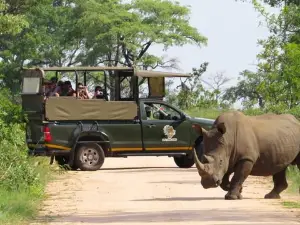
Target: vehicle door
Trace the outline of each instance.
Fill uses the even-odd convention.
[[[142,120],[143,142],[145,151],[172,151],[176,150],[181,151],[190,150],[191,136],[191,126],[188,120],[185,119],[182,112],[179,111],[170,105],[166,103],[162,102],[151,102],[147,101],[140,104],[140,108],[142,115]]]

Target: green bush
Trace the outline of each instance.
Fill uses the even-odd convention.
[[[211,109],[206,109],[202,108],[200,109],[192,108],[194,109],[187,110],[186,113],[191,116],[196,117],[200,117],[212,119],[216,119],[218,115],[219,115],[223,112],[224,112],[223,110]]]
[[[41,160],[28,157],[25,142],[25,135],[23,117],[20,104],[16,104],[7,90],[0,90],[0,172],[0,224],[16,224],[22,221],[33,217],[37,211],[38,204],[43,195],[44,186],[49,174],[49,166],[44,163],[45,158]]]
[[[296,167],[298,166],[290,166],[288,169],[287,174],[288,178],[290,181],[289,190],[294,193],[299,193],[300,189],[300,172],[298,168]]]

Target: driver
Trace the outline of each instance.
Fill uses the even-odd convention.
[[[147,116],[147,120],[150,120],[151,118],[150,119],[151,115],[151,107],[149,106],[145,106],[146,116]]]

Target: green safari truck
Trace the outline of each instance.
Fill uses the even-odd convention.
[[[26,140],[30,155],[41,156],[49,156],[52,164],[55,159],[60,165],[67,164],[73,169],[80,169],[84,171],[94,171],[100,169],[107,157],[152,156],[166,156],[173,157],[176,164],[179,168],[188,168],[194,166],[193,151],[194,143],[203,141],[192,128],[192,124],[199,124],[208,130],[215,120],[191,117],[179,109],[162,100],[165,94],[165,77],[187,77],[187,74],[146,71],[125,67],[51,67],[49,68],[35,68],[25,69],[23,74],[22,107],[27,116]],[[110,98],[97,98],[83,99],[79,98],[79,85],[75,84],[74,96],[45,96],[47,82],[44,75],[48,72],[54,73],[57,79],[59,74],[70,73],[74,74],[76,84],[81,80],[84,86],[87,82],[87,76],[97,73],[103,77],[103,90]],[[148,85],[148,95],[145,99],[140,97],[140,86],[146,81]],[[108,89],[108,83],[114,86]]]

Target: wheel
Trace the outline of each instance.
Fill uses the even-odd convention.
[[[58,164],[59,165],[63,167],[67,170],[69,169],[73,170],[77,170],[79,167],[75,164],[72,166],[68,165],[69,161],[69,156],[55,156],[55,160]]]
[[[180,168],[189,168],[193,166],[194,165],[194,161],[193,156],[189,155],[185,155],[185,156],[174,157],[175,164]]]
[[[75,165],[76,165],[83,171],[95,171],[99,169],[100,169],[104,162],[105,156],[104,152],[101,146],[95,143],[92,143],[88,144],[82,145],[77,149],[75,157]]]
[[[194,158],[193,154],[189,155],[181,156],[174,157],[175,164],[180,168],[189,168],[193,166],[194,164]],[[203,143],[202,141],[198,143],[197,142],[196,151],[197,155],[199,159],[200,159],[203,153]]]
[[[203,154],[203,142],[200,142],[199,144],[195,146],[197,157],[198,155],[198,159],[202,159],[201,158]]]

